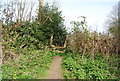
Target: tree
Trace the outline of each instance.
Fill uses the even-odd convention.
[[[113,36],[116,38],[118,38],[120,35],[119,31],[117,30],[120,30],[120,28],[119,21],[120,21],[119,17],[118,17],[120,13],[118,11],[120,8],[119,6],[120,6],[120,5],[116,5],[113,7],[113,9],[108,16],[108,18],[105,24],[107,25],[108,30],[111,34]]]
[[[53,36],[53,44],[56,45],[62,46],[64,42],[66,37],[66,33],[67,33],[65,28],[63,16],[62,18],[62,12],[58,10],[58,6],[57,8],[54,4],[50,6],[47,2],[43,7],[42,11],[43,12],[39,11],[38,16],[38,21],[40,25],[40,29],[41,29],[43,33],[44,31],[45,38],[47,41],[49,45],[51,36]],[[41,13],[43,14],[40,14]]]
[[[27,48],[40,49],[41,47],[44,48],[43,44],[44,45],[48,45],[50,41],[51,36],[53,35],[53,44],[56,45],[63,45],[66,35],[66,30],[64,24],[63,25],[64,20],[62,16],[62,12],[57,10],[59,9],[56,6],[52,5],[51,6],[47,3],[44,5],[43,6],[41,10],[41,5],[38,11],[38,13],[34,13],[35,14],[37,14],[37,16],[33,16],[33,9],[32,11],[33,6],[31,2],[31,5],[28,5],[31,9],[27,11],[26,10],[26,6],[24,2],[18,2],[10,1],[10,4],[6,4],[6,7],[3,7],[2,11],[3,17],[2,15],[3,20],[2,21],[4,22],[3,31],[4,46],[6,49],[13,48]],[[35,19],[30,19],[33,17]],[[28,15],[29,17],[26,16]],[[17,9],[16,7],[17,5]],[[17,16],[18,14],[18,18]],[[28,13],[25,13],[26,12]]]
[[[112,11],[110,13],[108,17],[108,21],[107,19],[106,24],[108,28],[108,32],[115,38],[116,38],[116,45],[119,53],[120,51],[119,46],[120,48],[120,41],[119,43],[120,37],[120,2],[118,2],[118,4],[114,6]]]

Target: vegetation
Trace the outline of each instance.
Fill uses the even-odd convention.
[[[109,34],[115,38],[116,40],[117,38],[116,44],[119,48],[120,44],[120,41],[119,43],[120,37],[120,31],[119,33],[120,27],[120,14],[119,16],[120,10],[120,2],[118,2],[118,4],[114,6],[111,12],[109,13],[107,21],[106,21],[105,25],[108,29]],[[120,54],[120,49],[118,48],[119,49],[118,51]]]
[[[59,9],[57,7],[53,5],[51,7],[48,3],[46,4],[45,5],[42,10],[42,15],[41,13],[42,16],[40,20],[39,16],[37,21],[40,23],[40,29],[43,33],[45,37],[45,39],[44,40],[48,42],[46,43],[50,43],[50,41],[49,41],[52,35],[53,37],[53,44],[56,45],[62,46],[64,42],[62,41],[65,41],[66,36],[67,32],[66,31],[64,23],[63,25],[64,19],[62,16],[62,12],[57,10]],[[42,22],[44,23],[41,23]]]
[[[96,31],[92,32],[91,32],[87,29],[87,25],[85,19],[86,18],[82,16],[83,20],[84,21],[73,21],[72,23],[74,27],[73,30],[69,36],[68,41],[68,49],[74,51],[72,52],[82,54],[82,58],[83,58],[85,54],[89,54],[91,59],[94,59],[95,54],[103,54],[106,56],[103,58],[108,59],[111,53],[112,55],[113,53],[117,54],[118,50],[116,50],[118,46],[115,45],[115,43],[117,40],[112,37],[108,34],[97,33]]]
[[[62,12],[58,10],[60,9],[54,5],[50,5],[46,3],[42,6],[40,5],[38,9],[37,7],[38,12],[34,15],[32,14],[34,5],[33,4],[29,5],[31,9],[30,11],[26,11],[26,5],[28,5],[22,2],[23,1],[16,3],[18,2],[11,1],[10,4],[6,4],[4,8],[2,5],[0,12],[3,16],[2,15],[1,21],[3,22],[2,33],[3,39],[2,41],[3,51],[2,78],[5,79],[40,79],[44,78],[47,74],[49,68],[52,61],[53,56],[57,55],[64,56],[62,65],[63,71],[63,75],[65,79],[119,79],[119,78],[118,61],[119,63],[118,53],[120,50],[117,44],[118,40],[114,38],[114,36],[108,33],[101,33],[95,32],[97,31],[91,32],[88,28],[88,26],[86,21],[86,17],[84,16],[78,17],[84,19],[81,21],[72,21],[73,28],[71,32],[67,33],[67,31],[64,24],[64,17],[62,17]],[[53,52],[49,46],[53,44],[53,47],[58,46],[63,46],[66,41],[67,43],[66,52],[62,54],[60,53]],[[53,43],[51,44],[51,40],[53,36]],[[18,14],[18,17],[14,16]]]
[[[117,64],[116,66],[111,66],[109,63],[111,62],[105,61],[106,60],[102,58],[104,57],[100,55],[96,55],[94,60],[90,60],[90,57],[89,56],[85,56],[84,60],[82,60],[82,56],[81,56],[78,54],[74,55],[71,53],[70,55],[70,53],[66,55],[63,60],[64,77],[67,79],[117,79],[119,78],[115,75],[118,74],[117,68]],[[116,60],[117,61],[112,60],[112,62],[117,62],[118,61],[118,57]],[[111,59],[116,59],[115,58],[115,57],[111,57]]]
[[[52,58],[54,54],[55,53],[49,52],[51,51],[39,50],[29,50],[29,51],[24,49],[23,52],[24,50],[23,54],[22,54],[15,56],[18,57],[14,59],[14,60],[8,57],[8,59],[6,56],[7,61],[2,61],[5,63],[2,66],[2,73],[3,71],[2,78],[5,79],[38,79],[43,78],[47,73],[47,69],[48,71],[51,61],[52,63]]]
[[[87,23],[84,16],[80,16],[83,18],[83,21],[73,21],[70,23],[74,25],[73,30],[69,36],[68,39],[68,53],[64,58],[63,62],[64,76],[67,79],[101,79],[118,79],[118,77],[117,77],[119,74],[117,67],[118,69],[118,64],[112,65],[111,64],[117,63],[119,61],[118,52],[117,48],[116,43],[117,40],[113,38],[113,37],[108,34],[97,33],[96,31],[92,32],[90,32],[87,28]],[[115,60],[110,60],[112,59],[117,59]]]
[[[120,36],[120,34],[118,30],[120,30],[119,23],[120,22],[119,19],[119,10],[118,12],[119,8],[119,5],[115,5],[112,10],[109,14],[108,16],[108,20],[106,22],[106,27],[107,27],[109,32],[115,37]]]

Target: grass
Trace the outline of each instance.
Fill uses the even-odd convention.
[[[31,51],[24,51],[24,54],[18,55],[18,56],[15,61],[11,60],[6,61],[9,63],[7,63],[2,65],[2,73],[3,77],[1,78],[6,79],[38,79],[43,78],[46,74],[47,76],[47,72],[49,68],[51,61],[52,63],[52,58],[55,54],[55,53],[45,50],[33,50]]]
[[[111,56],[107,61],[104,59],[102,55],[96,54],[95,58],[94,60],[90,60],[89,56],[84,56],[84,59],[82,59],[82,56],[78,54],[68,53],[63,54],[52,52],[48,50],[22,50],[24,51],[23,54],[17,55],[16,56],[15,60],[9,59],[6,64],[2,64],[2,73],[3,79],[42,79],[46,76],[49,69],[50,65],[52,61],[53,56],[57,55],[64,56],[62,65],[63,75],[65,79],[118,79],[117,74],[119,73],[117,67],[117,63],[119,58],[115,58],[118,57],[115,55]]]
[[[116,68],[118,67],[114,66],[109,65],[109,62],[102,58],[104,57],[97,55],[94,60],[91,60],[90,61],[89,56],[85,56],[83,60],[81,56],[82,55],[77,54],[75,55],[71,53],[68,54],[64,57],[62,67],[63,65],[63,74],[66,80],[67,79],[118,79],[117,75],[116,77],[117,73],[117,70],[113,69],[110,68]],[[112,57],[110,58],[117,59],[113,57]],[[114,62],[116,61],[112,60],[110,61],[114,61]],[[114,71],[111,71],[112,70]]]

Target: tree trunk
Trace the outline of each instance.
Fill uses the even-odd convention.
[[[41,22],[43,11],[43,0],[39,0],[39,7],[38,20],[40,20]]]

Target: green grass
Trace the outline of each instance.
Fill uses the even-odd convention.
[[[63,73],[64,78],[67,79],[118,79],[118,77],[116,76],[118,72],[117,66],[116,62],[117,63],[119,58],[115,58],[118,57],[114,55],[110,57],[107,61],[101,55],[97,54],[96,55],[94,60],[90,60],[89,56],[84,56],[84,59],[82,59],[82,56],[78,54],[68,53],[61,54],[59,53],[52,52],[48,50],[23,50],[23,54],[17,55],[14,61],[10,59],[6,63],[2,65],[2,73],[3,79],[40,79],[45,78],[46,74],[47,75],[50,65],[52,61],[53,56],[57,55],[64,56],[63,61],[62,67]]]
[[[28,50],[24,51],[24,54],[18,55],[18,58],[17,56],[15,61],[11,60],[7,60],[9,61],[7,63],[2,65],[2,75],[3,77],[1,78],[6,79],[38,79],[43,78],[46,74],[47,76],[47,72],[49,68],[51,61],[52,63],[52,58],[55,54],[55,53],[45,50],[35,50],[27,51]]]
[[[82,55],[77,54],[75,55],[71,53],[69,53],[64,57],[62,67],[63,65],[63,74],[66,80],[67,79],[117,79],[119,78],[115,75],[117,74],[115,70],[113,68],[112,70],[114,71],[111,71],[111,67],[115,68],[115,66],[113,66],[109,65],[109,62],[103,59],[103,57],[98,55],[97,57],[96,55],[94,60],[90,60],[88,56],[85,56],[83,60],[81,56]],[[112,58],[115,59],[117,58]]]

